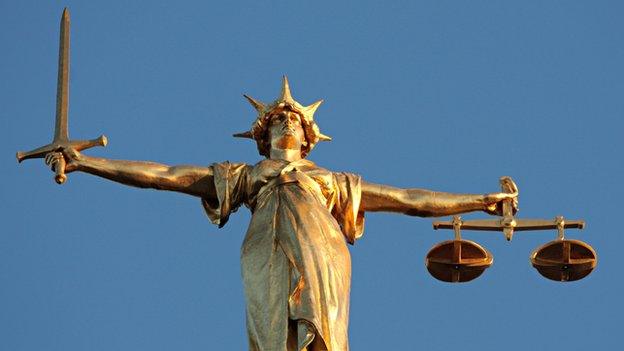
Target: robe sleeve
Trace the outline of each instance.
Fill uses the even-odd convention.
[[[215,163],[210,166],[213,172],[214,192],[206,195],[202,197],[202,204],[207,215],[213,224],[223,227],[227,222],[231,213],[235,212],[245,200],[247,172],[249,167],[245,164],[233,164],[227,161],[222,163]]]
[[[334,206],[332,210],[332,214],[340,226],[342,231],[346,238],[348,243],[354,244],[356,239],[358,239],[362,236],[364,229],[364,212],[360,211],[361,195],[361,176],[349,173],[333,173],[334,191]]]

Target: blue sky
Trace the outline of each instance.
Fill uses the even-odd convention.
[[[624,26],[621,1],[527,1],[266,2],[1,1],[0,109],[1,123],[3,226],[0,242],[0,350],[241,350],[246,348],[243,296],[238,254],[250,213],[242,208],[222,230],[210,224],[197,199],[176,194],[129,188],[83,174],[71,174],[66,185],[57,186],[41,160],[16,164],[13,153],[48,143],[53,135],[59,20],[64,5],[70,7],[72,22],[69,135],[79,139],[108,135],[109,146],[85,152],[102,157],[204,165],[225,160],[254,163],[260,159],[252,142],[230,137],[248,128],[255,115],[242,93],[270,102],[278,95],[282,74],[289,75],[293,96],[304,104],[325,98],[315,117],[323,132],[335,140],[318,146],[308,158],[329,170],[358,172],[368,181],[403,187],[415,187],[454,192],[481,193],[498,191],[498,176],[512,175],[520,189],[520,217],[549,218],[559,215],[588,221],[585,231],[568,230],[567,236],[589,242],[599,254],[598,269],[584,280],[563,285],[542,279],[527,261],[531,250],[557,236],[554,231],[519,233],[510,244],[500,234],[465,232],[463,237],[479,242],[494,254],[494,264],[481,278],[463,286],[440,283],[428,275],[423,257],[435,243],[452,238],[451,231],[432,231],[431,220],[390,214],[368,214],[365,236],[352,247],[353,279],[351,298],[350,344],[353,350],[409,349],[444,350],[459,347],[484,350],[569,349],[616,349],[624,319],[623,287],[619,256],[624,243],[620,230],[624,101]],[[480,212],[466,218],[486,218]]]

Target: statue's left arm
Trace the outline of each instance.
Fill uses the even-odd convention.
[[[404,189],[362,181],[361,188],[362,195],[360,207],[361,211],[402,213],[408,215],[426,217],[444,216],[476,211],[483,211],[496,215],[500,210],[500,203],[506,199],[517,197],[517,192],[511,193],[469,194],[458,194],[433,191],[422,189]]]

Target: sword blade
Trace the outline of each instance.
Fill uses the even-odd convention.
[[[60,24],[60,32],[59,55],[57,89],[56,116],[54,138],[54,142],[59,141],[64,141],[68,140],[68,110],[69,88],[69,71],[70,55],[69,51],[70,47],[70,22],[69,11],[66,7],[63,12]]]

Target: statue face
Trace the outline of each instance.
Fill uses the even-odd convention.
[[[305,140],[305,136],[300,117],[296,112],[286,110],[282,110],[271,116],[268,129],[271,147],[275,149],[283,149],[300,150]]]

